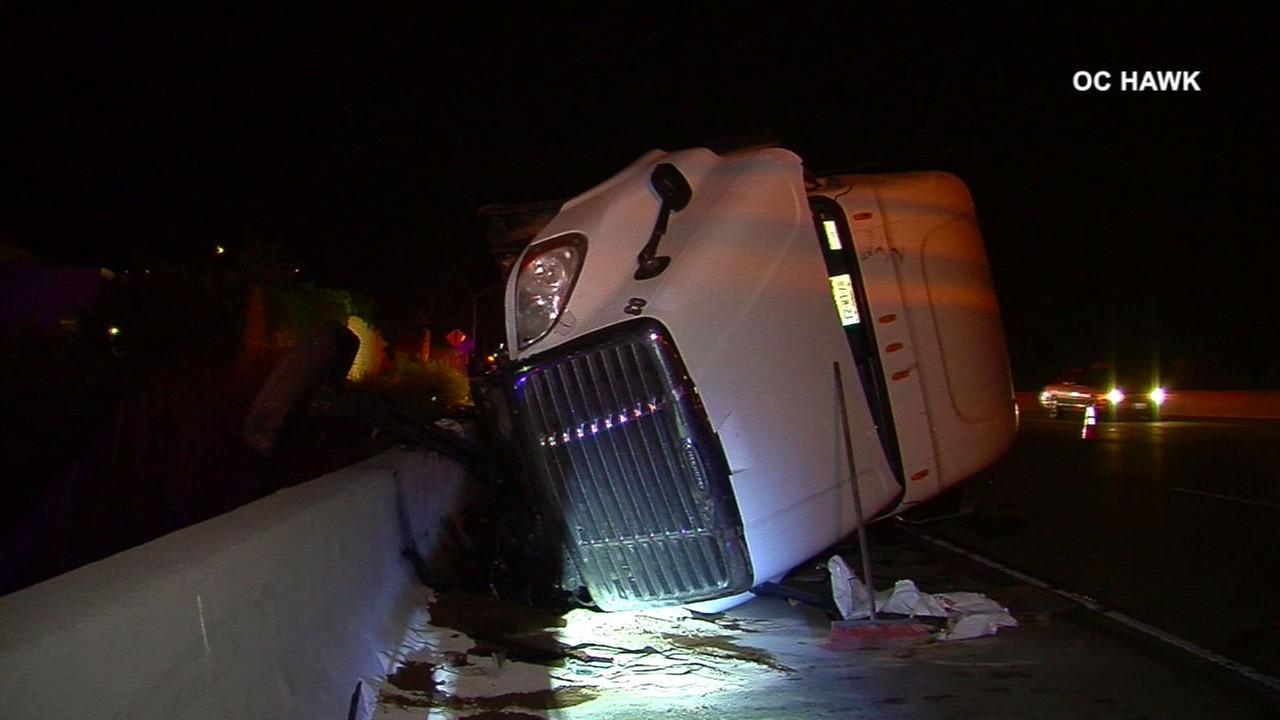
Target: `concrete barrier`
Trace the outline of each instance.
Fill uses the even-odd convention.
[[[1161,409],[1161,416],[1166,419],[1185,418],[1280,419],[1280,391],[1211,391],[1178,390],[1170,392]],[[1038,402],[1038,392],[1018,392],[1016,398],[1020,411],[1024,416],[1033,417],[1046,415]]]
[[[411,545],[426,555],[440,538],[444,518],[462,502],[466,482],[462,468],[442,457],[409,451],[391,451],[355,466],[272,495],[254,503],[0,599],[0,693],[6,718],[345,718],[359,682],[366,686],[384,676],[423,591],[401,550]],[[365,690],[356,705],[368,710],[371,696]]]

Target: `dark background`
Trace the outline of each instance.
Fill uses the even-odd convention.
[[[646,5],[628,11],[565,15],[492,8],[485,16],[426,11],[313,12],[220,11],[201,16],[130,10],[10,18],[4,59],[7,110],[1,238],[58,263],[127,269],[206,256],[216,242],[234,248],[261,239],[285,247],[314,282],[368,292],[430,295],[434,322],[467,323],[473,298],[499,281],[485,250],[476,211],[484,203],[541,200],[581,193],[651,148],[678,149],[733,137],[771,140],[798,152],[813,170],[946,169],[966,179],[975,195],[1001,300],[1017,386],[1032,389],[1064,368],[1100,360],[1145,362],[1196,387],[1280,387],[1270,299],[1276,256],[1270,223],[1275,152],[1273,46],[1250,29],[1261,21],[1135,11],[992,18],[920,10],[871,15],[865,7],[785,5],[766,15]],[[1072,89],[1072,74],[1083,70],[1199,70],[1200,93],[1080,93]]]

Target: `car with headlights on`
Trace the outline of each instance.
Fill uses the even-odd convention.
[[[1144,382],[1131,376],[1120,375],[1110,365],[1098,364],[1088,368],[1067,371],[1057,380],[1045,386],[1039,396],[1039,403],[1047,410],[1050,417],[1059,417],[1066,413],[1081,414],[1092,406],[1100,416],[1117,418],[1130,417],[1152,420],[1158,419],[1160,410],[1167,397],[1167,391],[1154,379]]]

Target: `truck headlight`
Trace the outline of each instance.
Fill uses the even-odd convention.
[[[1113,404],[1118,405],[1124,400],[1125,396],[1121,390],[1117,389],[1112,389],[1105,397]]]
[[[586,238],[579,234],[570,234],[543,241],[529,248],[518,271],[515,289],[515,313],[518,347],[521,351],[544,337],[558,322],[580,273],[587,246]]]
[[[1158,406],[1164,402],[1167,396],[1165,390],[1160,387],[1156,387],[1149,395],[1151,402]]]

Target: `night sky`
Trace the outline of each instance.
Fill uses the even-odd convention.
[[[133,11],[14,19],[5,32],[9,131],[5,142],[2,241],[28,248],[56,263],[126,268],[183,259],[261,239],[287,247],[316,282],[371,291],[427,287],[461,276],[472,293],[494,284],[475,211],[485,203],[543,200],[581,193],[651,148],[674,150],[727,138],[770,139],[799,153],[813,170],[945,169],[962,176],[972,189],[988,246],[1019,386],[1045,382],[1055,370],[1115,356],[1218,369],[1210,384],[1280,387],[1272,293],[1276,265],[1273,168],[1276,159],[1274,47],[1244,21],[1220,28],[1198,14],[1160,21],[1139,12],[989,19],[921,11],[885,17],[848,5],[839,13],[792,4],[771,16],[665,7],[655,2],[627,12],[553,17],[535,11],[494,10],[486,17],[427,11],[345,15],[229,11],[201,17]],[[1071,85],[1076,70],[1146,70],[1197,70],[1201,92],[1077,92]]]

